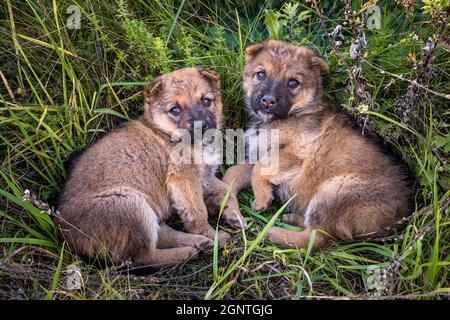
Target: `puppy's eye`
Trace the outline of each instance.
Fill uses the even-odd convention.
[[[257,79],[261,81],[265,79],[266,75],[266,72],[264,71],[260,71],[256,73],[256,75]]]
[[[299,84],[299,81],[298,81],[294,79],[289,79],[288,83],[288,87],[294,89],[292,88],[296,88]]]
[[[210,106],[212,101],[210,100],[212,99],[207,98],[203,98],[202,101],[203,106],[208,107]]]
[[[177,116],[181,114],[181,108],[178,106],[174,106],[174,107],[170,109],[170,113]]]

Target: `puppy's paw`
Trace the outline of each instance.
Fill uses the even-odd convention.
[[[285,244],[285,240],[283,236],[285,229],[280,227],[273,227],[269,229],[264,238],[264,240],[271,242],[278,245],[283,244]]]
[[[302,216],[298,214],[284,214],[281,219],[282,222],[295,226],[304,227],[304,216]]]
[[[194,247],[198,250],[205,252],[210,252],[213,250],[214,246],[214,241],[211,239],[207,237],[201,236],[199,236],[197,240],[195,242]]]
[[[224,246],[226,242],[227,242],[231,239],[231,235],[225,231],[219,230],[219,246],[222,247]]]
[[[243,229],[245,230],[247,227],[247,219],[242,216],[239,210],[234,210],[231,208],[227,208],[223,213],[225,221],[229,225],[234,229],[240,230]]]
[[[266,210],[270,205],[273,199],[273,198],[271,195],[264,198],[258,197],[256,197],[251,206],[253,211],[258,212],[262,212]]]
[[[218,237],[219,246],[221,247],[224,246],[227,241],[231,239],[231,235],[225,231],[219,230]],[[212,228],[210,228],[205,236],[213,240],[214,242],[215,236],[215,230]]]
[[[191,247],[181,247],[179,251],[180,259],[183,260],[188,260],[198,255],[199,251],[198,249]]]

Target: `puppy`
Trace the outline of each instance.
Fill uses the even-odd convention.
[[[64,236],[70,245],[79,254],[90,257],[108,257],[117,263],[130,259],[135,263],[157,266],[172,265],[188,259],[201,250],[212,249],[215,230],[207,223],[208,213],[205,199],[214,210],[219,206],[227,190],[227,185],[215,177],[217,165],[180,163],[171,160],[171,152],[178,141],[172,141],[174,137],[180,137],[187,129],[193,136],[194,122],[201,122],[203,130],[220,128],[222,107],[219,76],[214,70],[187,68],[160,76],[144,88],[144,115],[137,120],[129,122],[115,132],[111,132],[85,151],[76,161],[59,200],[59,222]],[[234,214],[237,201],[233,195],[223,215],[234,226],[240,218]],[[175,211],[180,216],[186,232],[177,231],[164,224]],[[230,236],[221,230],[218,241],[223,244]],[[202,148],[208,152],[208,144],[202,143]]]
[[[276,195],[282,203],[295,195],[290,206],[292,213],[284,215],[282,220],[287,223],[305,227],[305,231],[297,232],[278,227],[271,228],[267,235],[268,240],[283,247],[304,248],[308,245],[312,229],[321,229],[332,236],[343,239],[382,231],[409,212],[412,190],[404,170],[389,156],[383,153],[379,147],[352,129],[346,116],[323,102],[321,96],[321,71],[328,68],[326,63],[309,49],[294,46],[284,42],[270,40],[249,46],[245,53],[245,66],[243,74],[243,85],[247,108],[254,121],[253,129],[274,129],[279,131],[279,166],[275,169],[270,168],[261,160],[253,166],[248,164],[231,167],[222,179],[229,184],[235,178],[233,193],[251,184],[256,197],[251,208],[257,212],[266,210]],[[313,248],[323,247],[327,242],[327,236],[321,232],[316,232]]]

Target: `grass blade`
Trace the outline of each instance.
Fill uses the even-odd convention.
[[[61,271],[64,253],[65,246],[65,242],[64,241],[62,247],[60,251],[60,255],[57,267],[52,281],[52,285],[46,296],[46,300],[53,300],[55,290],[59,282]]]

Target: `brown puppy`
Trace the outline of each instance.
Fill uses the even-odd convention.
[[[214,70],[187,68],[158,77],[144,88],[145,111],[142,117],[107,135],[85,151],[77,160],[62,192],[59,203],[60,218],[58,219],[68,243],[80,254],[91,257],[111,257],[113,261],[120,262],[130,258],[134,262],[158,266],[176,264],[191,257],[199,251],[212,248],[215,231],[207,221],[208,214],[204,199],[213,207],[219,207],[228,186],[215,177],[216,165],[174,163],[170,155],[178,141],[171,141],[171,136],[181,137],[182,129],[193,131],[194,121],[201,121],[204,129],[220,127],[222,109],[219,76]],[[164,223],[175,211],[181,218],[187,233],[174,230]],[[234,214],[237,200],[232,196],[224,217],[233,224],[240,219]],[[220,232],[220,244],[230,238],[226,232]],[[202,144],[204,150],[208,150],[208,145]]]
[[[291,214],[284,215],[283,222],[306,227],[305,231],[297,232],[277,227],[270,229],[267,236],[270,241],[281,246],[304,248],[308,245],[311,231],[319,228],[338,238],[345,238],[377,232],[393,225],[396,220],[408,214],[412,189],[402,168],[394,163],[393,159],[383,153],[378,146],[369,141],[349,126],[346,116],[324,103],[321,98],[321,70],[327,69],[327,64],[309,49],[278,41],[269,41],[249,46],[246,51],[243,85],[248,109],[255,121],[253,126],[258,129],[279,129],[279,167],[271,171],[260,161],[255,165],[238,165],[230,168],[222,179],[228,184],[236,177],[234,192],[251,184],[255,195],[252,210],[263,211],[269,206],[275,195],[283,202],[296,195],[290,205]],[[314,243],[315,248],[325,245],[328,237],[317,231]]]

